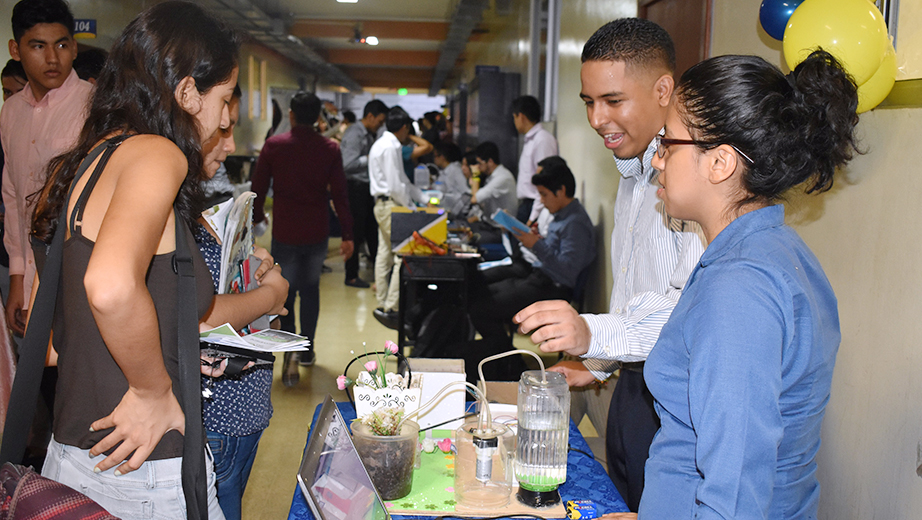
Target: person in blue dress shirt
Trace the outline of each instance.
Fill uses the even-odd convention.
[[[805,184],[807,193],[827,191],[832,185],[834,172],[858,151],[854,130],[858,119],[856,86],[833,56],[818,49],[787,76],[760,57],[724,56],[709,59],[689,69],[678,82],[652,165],[660,171],[658,194],[670,216],[699,222],[709,243],[647,360],[643,373],[662,424],[650,448],[639,512],[640,519],[816,519],[819,494],[816,458],[840,335],[836,296],[818,260],[794,230],[784,224],[784,207],[778,203],[787,190]]]

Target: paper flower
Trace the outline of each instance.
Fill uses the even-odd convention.
[[[398,351],[398,347],[396,343],[393,342],[388,340],[385,344],[385,350],[389,352],[390,354],[395,355],[396,355]]]
[[[337,388],[340,390],[345,390],[346,388],[354,383],[354,381],[344,375],[339,375],[336,380],[337,384]]]
[[[451,452],[452,443],[450,438],[440,439],[437,444],[439,448],[443,453],[447,453]]]
[[[365,369],[371,374],[374,374],[377,370],[378,366],[376,361],[372,360],[373,361],[369,361],[364,364]]]

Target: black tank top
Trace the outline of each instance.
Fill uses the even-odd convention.
[[[69,226],[71,235],[64,243],[62,274],[54,325],[54,344],[59,356],[53,432],[56,441],[88,450],[113,430],[109,429],[96,432],[88,431],[91,423],[110,414],[127,391],[129,384],[102,339],[89,306],[83,281],[94,243],[82,235],[79,226],[74,224],[82,219],[83,208],[105,165],[101,159],[74,207]],[[163,358],[177,400],[182,403],[179,379],[177,336],[177,290],[179,277],[173,267],[174,252],[153,256],[146,280],[157,314]],[[190,232],[185,234],[195,269],[198,316],[203,317],[211,305],[213,290],[210,274]],[[155,460],[182,456],[183,446],[182,435],[175,430],[165,434],[148,459]],[[109,142],[107,146],[118,146],[118,142]]]

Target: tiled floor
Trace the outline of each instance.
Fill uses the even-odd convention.
[[[334,400],[346,400],[346,394],[336,388],[335,380],[356,353],[361,353],[365,342],[369,350],[382,347],[385,340],[396,340],[396,333],[380,325],[371,314],[377,304],[372,290],[344,286],[344,263],[338,255],[339,240],[330,240],[330,256],[325,263],[334,271],[322,274],[321,283],[321,311],[317,330],[316,345],[317,361],[312,367],[302,367],[300,371],[300,384],[289,389],[281,384],[281,358],[276,361],[272,396],[274,415],[262,438],[243,501],[243,519],[286,519],[296,485],[295,479],[314,409],[330,393]],[[581,423],[581,429],[589,438],[598,434],[587,419]],[[526,337],[518,336],[515,344],[521,348],[534,348]],[[372,271],[362,271],[362,277],[369,282],[373,281]],[[260,243],[269,241],[264,236]]]

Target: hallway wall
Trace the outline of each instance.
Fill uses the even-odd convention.
[[[922,509],[922,483],[916,469],[922,461],[922,381],[918,376],[922,358],[917,338],[922,337],[922,307],[916,287],[922,286],[922,242],[912,236],[914,225],[922,216],[912,165],[922,163],[922,149],[914,143],[922,128],[922,112],[918,109],[881,109],[862,115],[858,130],[867,154],[856,158],[840,175],[831,193],[815,197],[792,196],[788,204],[788,219],[819,257],[837,293],[843,340],[840,348],[819,456],[819,477],[822,487],[820,518],[830,520],[865,519],[914,519]],[[608,256],[613,204],[619,178],[609,155],[586,122],[583,105],[579,98],[579,54],[586,39],[608,19],[636,15],[636,1],[568,0],[561,24],[559,110],[557,132],[561,155],[569,162],[577,178],[579,195],[597,226],[601,229],[599,265],[591,285],[589,307],[593,312],[605,312],[612,280]],[[714,0],[711,55],[738,53],[756,54],[784,68],[780,42],[770,39],[758,26],[759,2]],[[499,65],[509,71],[526,73],[527,23],[493,36],[491,43],[468,53],[465,68],[469,80],[476,64]],[[514,16],[526,21],[528,1],[517,1]]]

